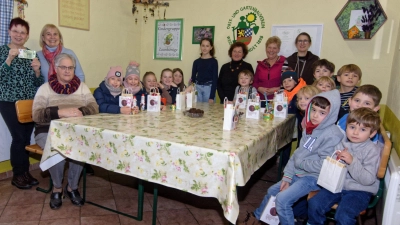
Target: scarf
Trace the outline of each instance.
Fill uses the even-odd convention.
[[[307,121],[306,124],[306,134],[308,135],[312,134],[312,132],[318,125],[319,124],[315,125],[310,121]]]
[[[107,78],[103,81],[105,81],[105,85],[110,92],[110,94],[114,96],[115,97],[121,94],[122,90],[121,86],[116,88],[115,88],[108,83],[108,79]]]
[[[48,75],[48,79],[50,79],[50,76],[54,74],[56,74],[55,67],[55,65],[54,60],[57,55],[61,53],[62,49],[62,47],[61,42],[57,47],[54,52],[52,52],[47,49],[46,45],[43,46],[42,49],[43,54],[49,65]]]
[[[140,91],[141,87],[141,85],[139,81],[139,86],[130,86],[127,82],[126,78],[125,77],[124,86],[125,88],[128,92],[129,93],[134,95]]]
[[[57,93],[58,94],[71,94],[75,92],[79,87],[81,82],[79,78],[78,77],[74,75],[73,79],[67,84],[64,85],[59,83],[58,79],[56,74],[52,74],[54,75],[51,75],[48,82],[53,91]]]

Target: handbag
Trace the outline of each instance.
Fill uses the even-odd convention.
[[[161,104],[161,97],[158,88],[152,88],[150,89],[150,93],[147,97],[147,111],[150,112],[160,112]]]
[[[188,108],[192,108],[196,107],[197,97],[196,98],[197,89],[196,91],[196,87],[194,84],[193,89],[191,92],[187,92],[186,95],[186,107]]]
[[[224,101],[224,113],[223,130],[232,130],[236,129],[239,119],[239,118],[238,114],[236,110],[239,107],[234,107],[236,106],[232,104],[228,104],[228,100],[225,96]]]
[[[176,100],[176,109],[179,110],[185,110],[186,97],[185,94],[186,94],[185,91],[185,87],[182,93],[178,87],[177,91]]]
[[[255,119],[260,119],[260,102],[259,98],[256,93],[252,93],[249,98],[247,102],[246,111],[246,118]]]
[[[328,190],[333,193],[337,193],[341,192],[343,187],[345,178],[347,173],[347,169],[346,165],[337,160],[332,158],[335,153],[336,155],[336,152],[334,152],[331,157],[327,156],[324,160],[321,169],[318,179],[317,184]]]
[[[267,204],[262,213],[260,217],[260,220],[268,224],[273,225],[278,225],[279,223],[279,218],[277,214],[275,205],[276,197],[277,196],[271,196],[269,199]]]
[[[277,118],[286,118],[288,114],[288,100],[286,94],[282,91],[277,93],[276,92],[274,99],[274,117]]]
[[[133,94],[129,93],[127,89],[123,88],[123,89],[120,96],[119,97],[119,107],[127,107],[125,106],[134,107],[132,106],[133,102]]]
[[[250,90],[248,89],[250,88],[241,88],[243,87],[239,88],[239,92],[237,93],[236,98],[235,105],[239,106],[240,109],[244,109],[246,108],[247,100],[248,100],[247,97]]]

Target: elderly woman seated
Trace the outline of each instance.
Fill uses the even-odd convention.
[[[48,82],[41,86],[35,96],[33,106],[33,119],[36,123],[35,130],[35,138],[36,142],[40,147],[44,148],[48,133],[51,120],[56,119],[72,117],[79,117],[96,114],[98,113],[98,106],[88,87],[75,76],[74,71],[76,65],[74,57],[68,54],[60,53],[55,59],[56,74],[51,75]],[[70,199],[73,205],[82,206],[84,202],[78,191],[79,178],[83,168],[84,163],[67,159],[60,162],[49,169],[54,185],[53,191],[51,195],[50,206],[51,209],[59,209],[62,205],[63,191]],[[64,166],[66,160],[69,161],[68,178],[68,182],[63,190],[62,186],[64,171]]]

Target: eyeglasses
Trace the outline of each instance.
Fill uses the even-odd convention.
[[[305,43],[306,44],[310,42],[309,40],[297,40],[297,43]]]
[[[11,30],[11,31],[14,35],[18,35],[18,34],[23,36],[26,35],[27,35],[27,33],[22,31],[20,32],[19,32],[15,30]]]
[[[59,66],[57,67],[64,71],[74,70],[75,67],[73,66],[68,67],[66,66]]]

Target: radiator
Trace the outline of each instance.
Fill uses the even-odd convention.
[[[388,164],[388,166],[385,177],[385,185],[383,197],[384,204],[384,208],[382,225],[393,225],[400,224],[400,160],[395,150],[392,149],[390,158]]]

